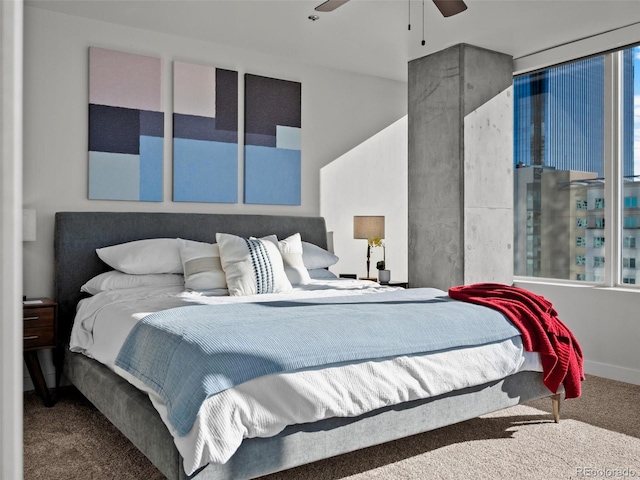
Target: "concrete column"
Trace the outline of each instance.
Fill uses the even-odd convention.
[[[512,57],[466,44],[461,44],[409,62],[408,109],[409,150],[408,155],[408,228],[409,282],[411,287],[437,287],[445,290],[454,285],[489,281],[511,284],[513,279],[513,138]]]

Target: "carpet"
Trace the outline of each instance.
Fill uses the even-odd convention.
[[[562,402],[561,423],[553,423],[550,399],[537,400],[455,425],[266,476],[261,480],[324,480],[347,479],[355,480],[446,479],[524,479],[640,478],[640,387],[588,375],[583,385],[583,397]],[[53,408],[46,408],[33,391],[24,394],[24,479],[29,480],[58,478],[83,479],[157,480],[165,477],[74,388],[61,389],[59,401]]]

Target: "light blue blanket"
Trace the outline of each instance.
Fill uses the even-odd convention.
[[[403,355],[413,355],[498,342],[519,335],[518,330],[500,313],[486,307],[450,300],[443,291],[441,297],[434,298],[433,289],[411,289],[381,293],[305,300],[217,305],[200,305],[180,307],[151,314],[137,323],[126,340],[116,360],[116,364],[145,383],[162,397],[168,408],[168,418],[180,435],[190,432],[202,402],[210,396],[259,376],[341,364],[383,359]]]

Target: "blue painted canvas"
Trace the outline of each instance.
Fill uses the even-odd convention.
[[[162,111],[162,64],[161,59],[91,47],[89,55],[90,66],[89,73],[89,176],[88,199],[110,200],[163,201],[163,155],[164,115]]]
[[[248,204],[293,205],[301,205],[301,83],[247,74],[245,78],[245,153],[244,176],[244,202]]]
[[[238,203],[238,105],[237,72],[206,66],[178,62],[174,62],[173,169],[173,201],[185,202]]]

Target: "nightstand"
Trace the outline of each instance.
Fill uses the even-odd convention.
[[[45,381],[37,354],[37,350],[57,348],[56,341],[57,303],[51,299],[45,298],[26,300],[23,304],[23,356],[36,391],[42,398],[45,406],[49,407],[53,405],[53,400]]]

